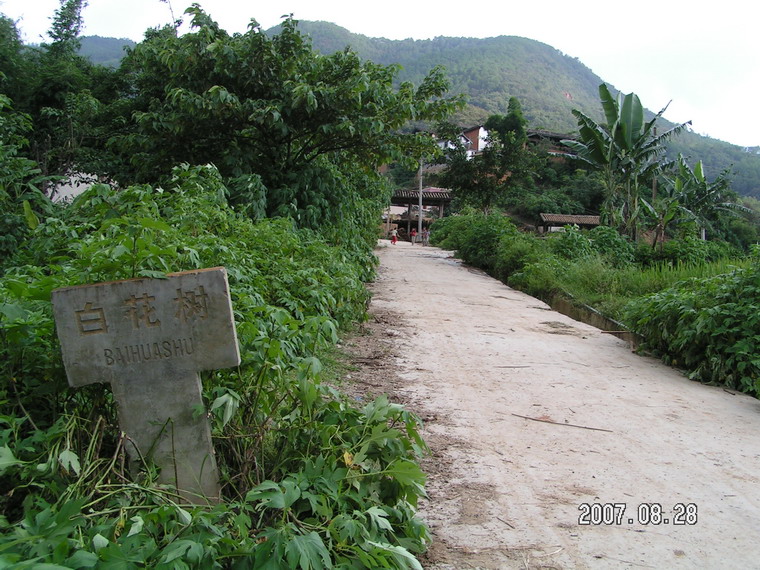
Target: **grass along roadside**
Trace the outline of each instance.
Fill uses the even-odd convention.
[[[540,237],[520,232],[509,219],[499,214],[485,215],[472,212],[435,222],[430,240],[434,245],[453,250],[467,263],[482,268],[512,287],[549,302],[558,295],[590,307],[611,319],[621,322],[645,339],[640,348],[650,350],[668,362],[685,370],[688,376],[699,381],[725,385],[757,396],[760,391],[760,317],[756,317],[760,299],[759,248],[743,255],[727,244],[686,238],[666,243],[661,250],[641,243],[636,247],[610,227],[599,227],[587,232],[569,227],[563,232]]]

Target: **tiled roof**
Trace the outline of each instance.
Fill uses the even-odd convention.
[[[437,188],[430,188],[426,189],[423,189],[422,194],[423,200],[442,201],[449,201],[453,198],[451,194],[448,190]],[[394,190],[393,199],[414,200],[419,200],[419,190]]]
[[[596,225],[600,225],[600,217],[592,215],[571,215],[553,214],[541,213],[540,218],[543,223],[559,224]]]

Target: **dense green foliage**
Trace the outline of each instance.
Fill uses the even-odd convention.
[[[114,72],[94,65],[76,53],[80,45],[77,35],[82,24],[80,14],[82,1],[66,0],[53,18],[50,35],[54,39],[51,43],[31,48],[21,45],[13,22],[0,16],[0,50],[5,61],[2,70],[2,93],[11,99],[13,109],[29,116],[33,128],[27,132],[28,146],[23,152],[24,156],[35,161],[44,175],[65,177],[71,174],[88,155],[92,159],[96,157],[90,149],[92,145],[102,134],[93,129],[91,118],[102,104],[109,102],[114,97],[119,79]],[[45,183],[39,187],[49,195],[52,191],[52,184]]]
[[[688,370],[689,378],[719,384],[760,396],[760,316],[757,309],[760,298],[760,266],[755,265],[713,277],[684,281],[671,288],[633,302],[627,308],[625,320],[646,339],[646,346],[674,365]]]
[[[377,219],[391,189],[376,167],[390,158],[414,163],[433,146],[431,139],[402,131],[410,120],[441,120],[460,104],[445,97],[446,80],[436,69],[418,86],[394,84],[397,68],[364,62],[349,50],[327,57],[314,52],[293,21],[287,20],[280,35],[265,36],[254,22],[247,34],[230,36],[197,7],[189,9],[196,30],[180,37],[173,27],[149,31],[117,70],[97,66],[78,55],[82,0],[62,0],[51,30],[52,43],[25,49],[11,21],[0,19],[0,57],[5,65],[0,98],[0,271],[0,485],[0,567],[207,568],[421,568],[415,557],[428,540],[426,527],[413,517],[425,478],[416,461],[426,447],[417,432],[418,419],[384,397],[362,404],[347,400],[323,381],[320,355],[337,341],[338,331],[365,316],[368,294],[364,284],[374,275]],[[49,299],[55,287],[136,277],[162,278],[168,272],[215,266],[227,267],[242,361],[239,368],[202,374],[222,481],[223,503],[207,509],[184,506],[174,489],[157,485],[156,468],[147,456],[137,472],[128,469],[114,401],[107,386],[67,387]],[[78,170],[99,176],[111,184],[96,184],[69,204],[50,201],[54,182]]]
[[[727,239],[733,232],[725,230],[728,217],[739,212],[749,213],[750,209],[738,203],[738,196],[729,189],[727,173],[723,173],[714,180],[710,182],[705,175],[702,162],[698,161],[692,169],[683,157],[679,156],[673,175],[662,177],[663,182],[658,193],[654,192],[651,200],[641,198],[641,202],[652,218],[656,220],[654,245],[664,237],[669,226],[677,226],[681,232],[688,232],[690,227],[697,229],[701,237],[709,235]]]
[[[349,46],[365,59],[384,65],[401,64],[398,81],[418,82],[435,66],[444,65],[451,81],[451,93],[468,95],[469,105],[458,116],[458,122],[464,126],[482,124],[489,115],[506,113],[509,99],[516,96],[523,104],[526,118],[531,127],[572,134],[577,128],[570,111],[576,108],[597,121],[604,119],[597,105],[597,86],[603,81],[576,58],[568,56],[549,46],[526,38],[504,36],[486,39],[439,37],[429,40],[407,40],[399,41],[362,36],[328,22],[302,22],[299,27],[312,38],[315,48],[326,54],[342,51]],[[738,194],[760,196],[760,158],[756,148],[747,149],[689,131],[677,139],[668,142],[668,156],[675,160],[679,154],[702,159],[711,177],[730,168],[732,172],[731,185]],[[116,46],[107,48],[109,52],[122,50],[122,40],[110,39]],[[676,125],[662,120],[662,127],[666,130]],[[82,38],[83,52],[88,43],[87,38]],[[275,28],[266,33],[275,33],[279,28]]]
[[[756,309],[760,301],[756,259],[746,259],[740,251],[725,242],[705,241],[690,237],[671,240],[654,250],[647,244],[635,245],[612,228],[601,226],[585,232],[568,226],[564,231],[540,237],[522,232],[506,216],[496,213],[487,216],[471,211],[437,221],[432,226],[431,243],[457,251],[464,261],[485,270],[509,285],[550,302],[556,296],[571,299],[574,303],[593,307],[607,317],[624,323],[644,337],[645,346],[673,364],[685,369],[690,377],[707,382],[727,385],[760,397],[760,362],[757,358],[760,338]]]
[[[36,187],[42,180],[37,163],[21,155],[28,142],[25,137],[31,129],[30,117],[12,110],[10,99],[0,93],[0,210],[0,261],[14,253],[23,242],[35,218],[30,204],[34,203],[46,205],[47,200]]]
[[[105,566],[175,568],[234,568],[419,567],[412,554],[425,547],[426,529],[412,517],[425,478],[414,460],[424,449],[415,418],[383,397],[358,409],[320,381],[319,350],[335,341],[337,328],[362,318],[368,298],[363,282],[369,268],[309,230],[298,230],[287,220],[255,221],[234,212],[225,202],[223,180],[213,167],[180,167],[165,190],[137,185],[118,192],[98,184],[67,207],[53,207],[4,268],[0,297],[0,375],[7,380],[0,391],[0,478],[4,491],[0,501],[0,562],[22,568],[51,562],[66,567]],[[227,266],[242,358],[239,368],[203,374],[204,393],[212,411],[213,435],[223,479],[224,504],[208,511],[181,506],[172,490],[154,487],[155,472],[148,461],[139,475],[124,472],[124,448],[110,391],[99,385],[73,390],[67,387],[48,298],[52,288],[218,265]]]
[[[215,163],[225,178],[234,179],[230,192],[233,203],[244,205],[256,216],[287,215],[308,226],[342,223],[353,196],[338,190],[357,186],[350,178],[371,173],[385,162],[407,159],[431,150],[430,138],[399,132],[411,120],[439,120],[447,117],[458,102],[443,98],[447,84],[440,70],[435,70],[417,87],[405,82],[395,89],[393,82],[396,69],[362,61],[354,52],[344,51],[328,56],[317,55],[292,20],[285,21],[279,35],[270,38],[254,25],[246,34],[230,36],[197,7],[189,9],[196,32],[177,37],[173,28],[151,33],[124,61],[138,96],[125,95],[117,102],[127,127],[108,141],[119,169],[115,177],[122,182],[147,181],[181,161],[193,164]],[[247,177],[252,171],[258,175],[254,182]]]
[[[322,22],[302,22],[302,28],[311,35],[315,47],[324,53],[332,53],[350,45],[363,57],[379,63],[402,65],[399,79],[419,81],[429,69],[437,65],[445,65],[451,82],[451,92],[467,94],[469,106],[457,119],[462,126],[482,125],[491,114],[505,114],[510,97],[517,97],[521,103],[530,128],[548,130],[561,133],[574,133],[578,129],[571,113],[575,108],[599,123],[605,119],[598,106],[597,87],[603,81],[581,62],[545,44],[526,38],[507,36],[481,39],[469,38],[439,37],[429,40],[406,40],[398,41],[353,34],[333,24]],[[674,161],[679,154],[703,161],[711,178],[731,167],[733,173],[731,183],[733,190],[742,195],[760,196],[760,156],[755,151],[689,132],[668,143],[668,156]],[[673,128],[675,124],[662,119],[659,123],[664,131]],[[646,111],[647,120],[651,120],[655,113]]]

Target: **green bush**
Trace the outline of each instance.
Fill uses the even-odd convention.
[[[483,269],[488,272],[493,272],[496,266],[499,245],[504,237],[514,237],[518,235],[518,230],[510,219],[499,213],[495,213],[487,216],[470,216],[470,222],[464,232],[463,241],[458,250],[464,261],[469,264]]]
[[[539,259],[545,255],[546,242],[529,235],[518,233],[519,234],[502,236],[499,243],[496,256],[495,269],[495,276],[505,282],[507,282],[511,275],[521,270],[527,264]]]
[[[464,261],[469,264],[483,269],[489,272],[493,272],[496,266],[500,240],[520,237],[520,233],[512,221],[500,213],[495,213],[485,216],[477,211],[469,209],[458,215],[449,217],[436,221],[431,227],[431,244],[446,249],[457,251]]]
[[[548,254],[527,263],[518,271],[512,274],[507,281],[507,284],[528,294],[549,302],[558,293],[563,292],[562,279],[567,263],[554,255]]]
[[[10,100],[6,95],[0,94],[0,268],[5,264],[6,260],[20,248],[34,226],[39,223],[38,214],[50,207],[50,201],[37,189],[40,183],[51,178],[40,176],[40,170],[35,162],[22,156],[22,151],[28,144],[26,137],[31,130],[31,121],[28,116],[14,111]]]
[[[690,377],[705,382],[724,385],[759,396],[760,392],[760,316],[756,308],[760,305],[760,268],[753,266],[710,278],[690,280],[655,294],[634,301],[627,307],[625,319],[635,331],[645,338],[646,346],[673,364],[686,369]]]
[[[450,216],[437,220],[432,224],[430,234],[430,243],[441,248],[454,251],[459,250],[465,240],[466,231],[470,223],[471,215],[462,214]]]
[[[576,226],[565,226],[564,231],[552,233],[547,236],[550,249],[554,254],[567,260],[573,260],[582,259],[593,254],[592,242],[587,235]]]
[[[420,568],[413,555],[424,550],[428,531],[413,515],[425,478],[416,461],[426,447],[418,434],[418,419],[383,397],[358,409],[321,380],[320,352],[336,341],[339,328],[364,317],[369,296],[361,279],[375,267],[370,254],[360,256],[361,247],[330,245],[320,233],[296,229],[288,219],[253,221],[227,206],[223,181],[213,167],[179,167],[165,190],[138,185],[118,191],[99,185],[43,220],[9,262],[0,285],[0,483],[0,566],[31,567],[210,568],[301,568],[352,567]],[[155,467],[147,460],[139,473],[126,472],[124,447],[110,390],[99,384],[73,390],[68,387],[54,330],[49,292],[57,287],[140,276],[161,278],[165,273],[220,265],[227,266],[241,356],[239,368],[203,373],[202,378],[222,480],[223,503],[212,509],[182,507],[172,489],[157,487]]]
[[[622,235],[612,227],[606,226],[598,226],[588,231],[588,237],[594,250],[601,255],[615,267],[624,267],[629,265],[634,262],[634,253],[635,249],[633,245],[627,237]]]

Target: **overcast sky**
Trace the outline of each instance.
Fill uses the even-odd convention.
[[[262,2],[239,0],[197,0],[200,5],[228,32],[245,32],[252,17],[265,29],[281,22],[281,16],[292,13],[296,19],[329,21],[354,32],[372,37],[428,39],[438,36],[483,38],[504,35],[520,36],[544,42],[579,60],[609,84],[626,93],[635,92],[647,108],[656,112],[672,101],[664,117],[675,122],[693,121],[693,131],[742,146],[760,146],[760,114],[754,109],[760,88],[760,59],[757,52],[758,25],[753,1],[725,0],[709,3],[698,0],[639,0],[633,3],[604,0],[545,0],[541,2],[526,0],[481,0],[477,2],[447,2],[439,0],[386,0],[367,4],[353,0],[285,0]],[[141,40],[146,28],[164,25],[179,17],[192,0],[90,0],[83,13],[85,27],[83,34]],[[0,12],[17,21],[26,42],[47,41],[46,32],[61,0],[0,0]]]

